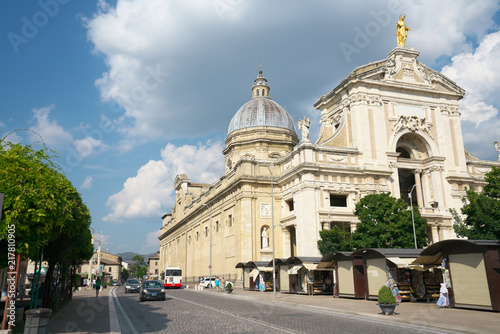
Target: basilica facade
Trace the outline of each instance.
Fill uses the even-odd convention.
[[[460,120],[461,113],[458,102],[466,94],[455,82],[417,61],[419,52],[410,47],[398,46],[383,59],[357,68],[336,87],[318,100],[314,106],[321,114],[319,138],[313,143],[309,138],[309,118],[298,120],[300,142],[292,117],[276,102],[270,98],[270,86],[260,70],[252,88],[252,98],[239,109],[230,122],[224,151],[226,167],[224,174],[213,184],[193,183],[187,175],[178,175],[175,180],[176,200],[171,212],[163,216],[160,232],[160,268],[175,266],[183,268],[185,277],[207,276],[211,265],[211,274],[238,279],[242,272],[234,267],[240,262],[271,260],[274,252],[276,258],[301,257],[320,257],[317,245],[320,230],[336,226],[354,231],[359,221],[353,213],[356,204],[364,195],[387,192],[416,206],[429,224],[429,243],[455,238],[450,208],[460,209],[466,188],[483,189],[485,175],[492,166],[500,166],[500,162],[482,161],[464,149]]]

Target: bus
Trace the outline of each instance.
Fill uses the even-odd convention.
[[[181,288],[182,286],[182,271],[183,270],[178,267],[167,267],[164,271],[162,276],[163,276],[164,287],[167,288],[173,287],[177,288]]]

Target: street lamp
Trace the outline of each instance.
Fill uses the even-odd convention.
[[[212,286],[211,280],[212,276],[212,273],[211,275],[212,269],[212,227],[212,211],[211,207],[208,207],[208,205],[204,203],[203,206],[207,207],[209,209],[210,213],[210,220],[209,224],[210,224],[209,228],[210,240],[209,262],[209,269],[210,285],[209,285],[211,290]]]
[[[272,223],[271,221],[272,227],[272,232],[273,254],[273,267],[272,271],[273,283],[273,290],[274,298],[276,298],[276,292],[275,271],[275,262],[276,264],[275,255],[275,246],[274,227],[275,229],[274,222],[274,205],[273,184],[273,175],[269,165],[268,162],[264,161],[259,161],[262,163],[267,167],[270,173],[271,181],[271,215]]]
[[[412,219],[413,231],[414,237],[415,249],[417,249],[417,244],[415,228],[414,217],[412,201],[412,193],[414,189],[418,184],[414,184],[409,193],[409,196],[411,208]]]

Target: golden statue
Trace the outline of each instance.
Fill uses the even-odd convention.
[[[404,21],[405,17],[404,13],[403,15],[401,15],[399,20],[397,23],[397,45],[400,46],[405,46],[406,38],[407,38],[407,34],[409,30],[411,31],[412,29],[406,26]]]

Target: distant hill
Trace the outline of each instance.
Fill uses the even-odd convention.
[[[156,255],[156,253],[145,254],[140,254],[133,252],[126,252],[122,253],[118,253],[117,255],[121,257],[123,261],[131,264],[135,262],[131,259],[136,255],[141,255],[144,259],[145,262],[147,262],[148,258]]]

